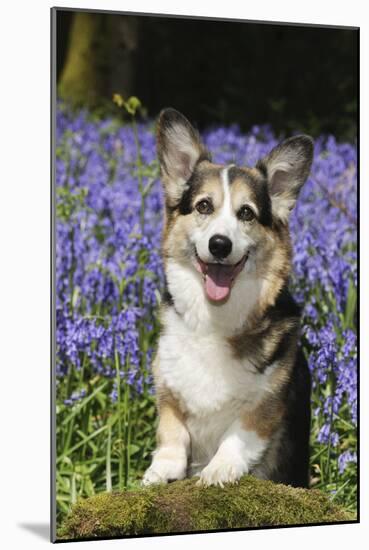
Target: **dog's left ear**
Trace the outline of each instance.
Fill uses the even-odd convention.
[[[209,154],[201,142],[198,133],[184,116],[173,108],[166,108],[160,114],[157,129],[157,149],[166,198],[170,205],[174,206],[180,199],[194,170],[196,163],[203,159],[210,159]]]
[[[300,190],[307,178],[309,174],[313,158],[313,141],[309,136],[303,135],[298,135],[290,138],[284,141],[273,149],[266,157],[258,161],[256,166],[267,178],[270,196],[271,196],[273,214],[284,222],[288,220],[289,215],[295,204]]]

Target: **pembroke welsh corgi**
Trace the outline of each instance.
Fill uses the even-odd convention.
[[[299,345],[299,310],[287,288],[291,264],[291,248],[288,219],[299,192],[309,173],[313,156],[313,143],[311,137],[299,135],[283,141],[253,167],[215,164],[189,121],[176,110],[169,108],[161,112],[158,123],[157,146],[165,197],[165,218],[162,248],[166,280],[166,287],[161,306],[162,329],[153,366],[159,418],[156,447],[151,465],[144,474],[143,484],[162,483],[198,475],[198,483],[205,486],[237,482],[241,476],[248,473],[257,477],[306,488],[309,480],[310,376],[307,364]]]

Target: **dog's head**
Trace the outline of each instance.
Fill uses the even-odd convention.
[[[250,277],[279,278],[284,279],[288,276],[290,261],[290,249],[288,229],[288,216],[295,203],[299,192],[309,173],[313,154],[313,143],[310,137],[302,135],[290,138],[276,147],[253,167],[222,166],[212,163],[208,152],[201,142],[198,134],[185,117],[174,109],[166,109],[160,113],[158,128],[158,152],[165,195],[166,217],[164,236],[164,257],[190,268],[202,282],[205,295],[211,303],[224,304],[229,298],[233,287],[237,287],[238,281]]]

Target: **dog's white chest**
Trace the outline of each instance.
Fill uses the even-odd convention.
[[[186,415],[186,423],[191,439],[191,473],[196,473],[214,456],[224,433],[239,418],[241,411],[252,410],[268,389],[268,375],[259,373],[246,359],[240,360],[234,357],[231,347],[225,337],[216,332],[198,333],[188,328],[180,317],[173,310],[166,312],[165,330],[160,339],[157,358],[160,379],[178,400]]]
[[[226,415],[228,410],[237,410],[244,405],[252,407],[266,388],[267,381],[265,377],[257,372],[253,366],[245,359],[241,360],[234,357],[232,350],[226,339],[218,332],[198,333],[189,329],[178,315],[171,310],[167,315],[165,330],[160,339],[158,351],[158,362],[161,379],[179,400],[188,413],[197,417],[208,416],[221,411]]]

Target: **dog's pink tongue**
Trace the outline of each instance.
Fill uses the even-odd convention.
[[[205,290],[208,298],[214,301],[220,301],[225,299],[229,295],[232,281],[233,270],[234,272],[233,266],[226,266],[219,264],[208,264],[207,272],[205,278]]]

